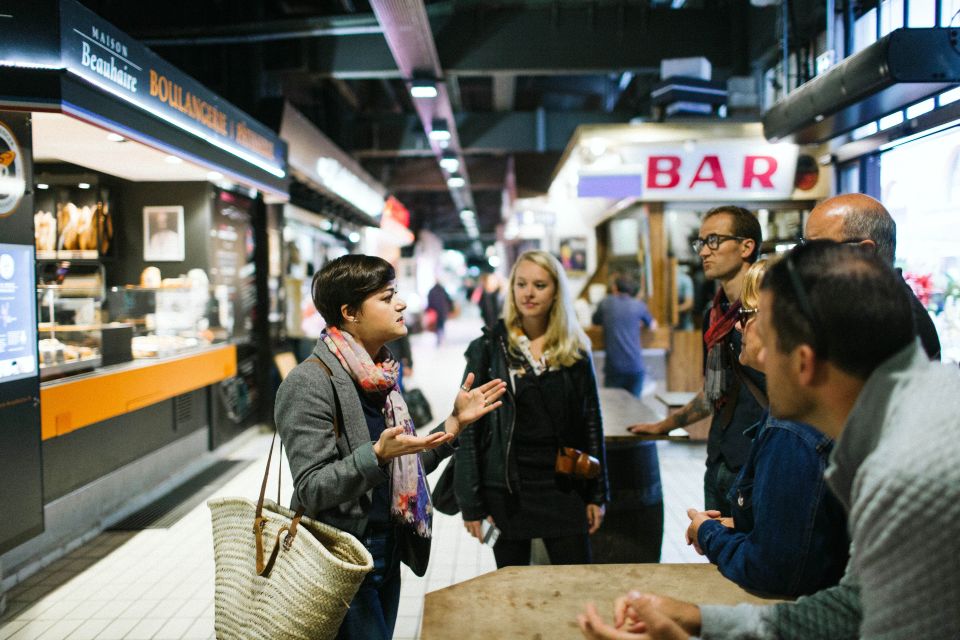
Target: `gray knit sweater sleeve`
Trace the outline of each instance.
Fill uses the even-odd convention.
[[[701,605],[702,640],[843,640],[857,638],[861,618],[858,589],[852,577],[848,573],[838,585],[798,599],[794,602],[775,605],[751,605],[743,604],[735,606]]]

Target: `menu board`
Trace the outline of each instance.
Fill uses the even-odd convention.
[[[36,353],[37,346],[36,299],[34,268],[34,248],[29,245],[0,244],[0,383],[36,376],[38,372]]]

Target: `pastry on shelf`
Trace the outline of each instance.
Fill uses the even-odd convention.
[[[34,214],[35,238],[35,243],[37,251],[51,251],[55,250],[57,235],[57,227],[56,220],[51,212],[39,211]]]

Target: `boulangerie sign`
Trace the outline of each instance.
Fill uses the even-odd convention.
[[[710,140],[703,142],[688,142],[673,144],[638,144],[626,145],[617,149],[623,164],[598,168],[584,168],[579,172],[578,197],[637,198],[643,200],[768,200],[789,198],[793,192],[799,147],[787,143],[771,144],[761,141],[729,140]]]

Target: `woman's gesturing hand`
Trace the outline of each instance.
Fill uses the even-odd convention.
[[[461,429],[501,406],[503,402],[498,399],[506,392],[506,383],[499,379],[494,379],[475,389],[471,388],[475,378],[474,373],[469,373],[459,391],[455,400],[453,412],[446,422],[445,429],[448,434],[457,435]]]
[[[435,448],[446,442],[452,440],[454,436],[448,433],[438,432],[422,437],[406,433],[404,427],[399,426],[387,429],[382,432],[379,439],[372,446],[379,463],[383,464],[395,458],[403,455],[419,453],[423,451]]]
[[[605,512],[605,505],[589,504],[586,507],[586,512],[589,529],[589,535],[595,533],[600,527],[604,518]]]

